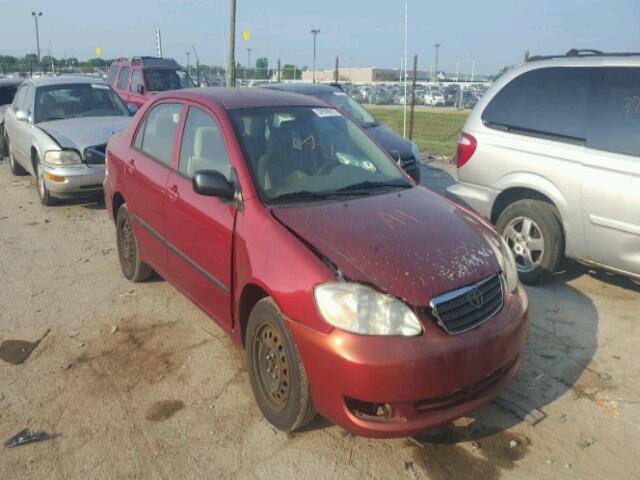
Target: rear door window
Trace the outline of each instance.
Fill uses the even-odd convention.
[[[130,67],[122,67],[120,71],[119,77],[118,80],[118,88],[121,89],[126,89],[127,87],[128,79],[130,71]]]
[[[595,68],[578,68],[558,67],[532,70],[517,77],[499,91],[482,113],[482,120],[488,127],[503,128],[517,133],[547,135],[570,141],[585,142],[587,135],[587,109],[592,88],[599,69]]]
[[[135,69],[132,74],[131,76],[131,80],[130,91],[138,93],[138,86],[143,85],[142,81],[142,77],[141,70],[139,69]]]
[[[602,69],[602,76],[595,91],[591,113],[590,129],[587,143],[589,147],[617,153],[640,156],[640,69],[636,68],[606,68]]]
[[[115,81],[118,69],[118,65],[113,64],[115,65],[111,65],[108,71],[107,78],[107,83],[112,86],[115,86]]]
[[[163,103],[153,108],[148,114],[145,121],[144,127],[139,130],[133,146],[139,149],[152,158],[169,167],[171,163],[174,142],[180,119],[182,104],[176,103]]]

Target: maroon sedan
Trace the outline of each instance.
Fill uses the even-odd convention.
[[[528,299],[517,281],[517,273],[511,251],[484,220],[413,182],[362,129],[342,113],[311,97],[259,89],[201,89],[169,92],[155,96],[139,111],[127,131],[112,138],[107,147],[106,204],[115,221],[119,259],[126,279],[143,282],[155,271],[176,286],[244,348],[252,389],[261,412],[277,428],[290,431],[301,427],[319,413],[353,433],[373,437],[408,436],[455,419],[488,402],[512,379],[520,364],[528,326]]]

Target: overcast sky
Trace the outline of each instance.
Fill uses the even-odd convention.
[[[434,42],[441,42],[439,67],[454,72],[459,61],[462,71],[468,71],[473,57],[476,63],[476,72],[491,73],[504,65],[519,63],[527,49],[533,54],[566,52],[571,47],[594,48],[609,51],[640,51],[640,0],[469,0],[447,1],[409,0],[409,52],[419,54],[419,67],[428,69],[434,61]],[[228,0],[113,0],[102,2],[87,0],[26,1],[0,0],[0,54],[22,55],[35,51],[35,30],[30,11],[40,8],[44,13],[40,21],[40,41],[43,54],[51,47],[55,57],[74,56],[83,59],[95,57],[95,47],[101,47],[105,58],[137,54],[155,54],[154,28],[161,27],[164,54],[186,64],[185,52],[195,45],[203,63],[222,64],[225,57],[225,33],[228,28]],[[285,63],[312,65],[312,38],[310,28],[318,28],[318,68],[331,68],[337,54],[344,66],[397,67],[403,52],[404,0],[237,0],[237,59],[244,64],[247,58],[246,47],[253,48],[252,63],[257,56],[267,56],[274,64],[278,57]],[[242,40],[242,29],[249,29],[251,37],[249,43]]]

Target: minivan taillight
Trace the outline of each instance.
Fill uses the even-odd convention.
[[[477,147],[477,142],[475,138],[471,135],[463,132],[461,132],[458,139],[457,147],[456,164],[457,168],[461,167],[471,158],[475,151]]]

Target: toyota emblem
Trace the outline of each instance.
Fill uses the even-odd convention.
[[[468,295],[468,299],[469,303],[475,307],[476,309],[480,309],[483,306],[484,302],[484,298],[483,294],[480,290],[476,288],[471,291]]]

